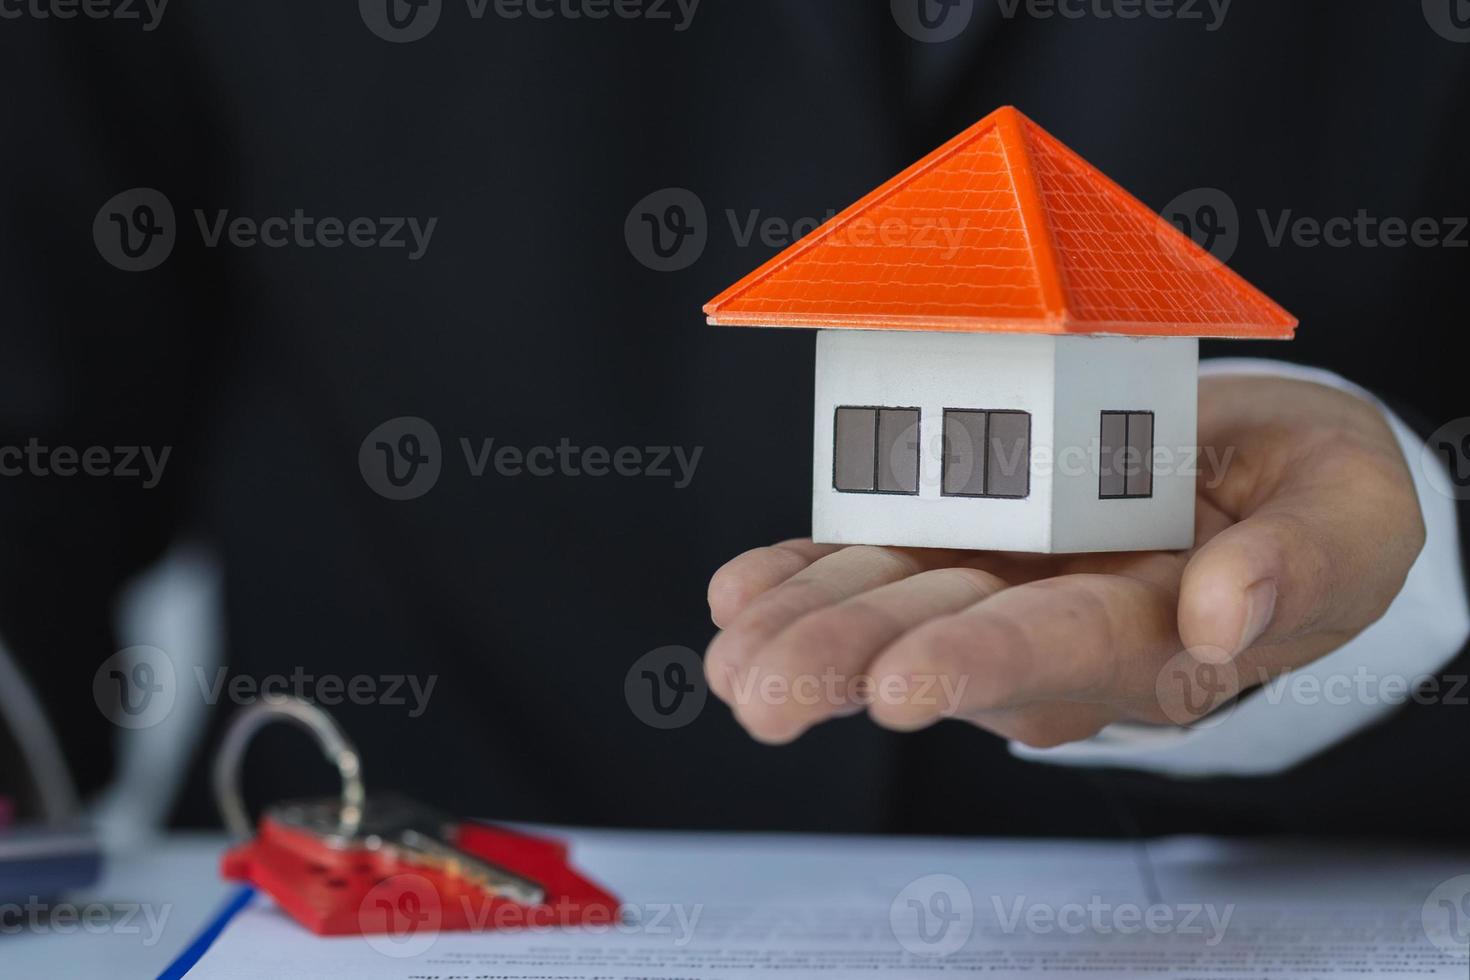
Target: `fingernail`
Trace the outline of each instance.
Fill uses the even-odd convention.
[[[1267,629],[1273,616],[1277,599],[1277,587],[1274,580],[1268,579],[1255,583],[1246,590],[1247,614],[1244,628],[1234,655],[1238,657],[1257,642]]]

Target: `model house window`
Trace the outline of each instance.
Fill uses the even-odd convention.
[[[836,410],[834,449],[834,488],[840,492],[917,495],[919,475],[919,432],[920,410],[915,408],[861,407],[841,407]]]
[[[1025,412],[948,409],[944,412],[944,447],[942,491],[943,496],[1023,499],[1029,495],[1031,415]]]
[[[1104,499],[1148,498],[1153,494],[1154,413],[1138,411],[1106,411],[1102,413],[1100,453],[1100,497]]]

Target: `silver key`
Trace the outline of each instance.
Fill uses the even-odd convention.
[[[353,821],[343,821],[340,801],[332,800],[287,804],[271,810],[267,815],[281,825],[312,834],[334,849],[386,853],[408,862],[424,865],[476,884],[495,895],[523,905],[541,905],[546,892],[539,883],[462,850],[452,843],[456,823],[433,809],[401,797],[389,796],[367,799],[353,831]]]

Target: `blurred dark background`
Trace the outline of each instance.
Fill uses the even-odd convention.
[[[714,632],[703,597],[709,574],[734,553],[809,530],[811,334],[708,328],[699,306],[780,247],[738,234],[752,219],[824,219],[1000,104],[1015,104],[1151,206],[1190,214],[1223,196],[1235,210],[1217,242],[1235,268],[1303,320],[1292,345],[1208,344],[1205,353],[1266,356],[1332,367],[1434,427],[1466,413],[1458,335],[1466,321],[1470,194],[1470,30],[1456,31],[1465,4],[1238,0],[1225,11],[1181,2],[1171,18],[1101,16],[1126,4],[1071,5],[1084,17],[1037,16],[1036,4],[973,0],[932,31],[888,0],[703,0],[691,16],[672,1],[637,17],[571,18],[562,0],[544,20],[446,0],[425,37],[395,44],[375,34],[372,6],[259,0],[170,4],[156,22],[18,15],[0,21],[5,149],[0,161],[0,445],[173,447],[162,479],[0,477],[0,634],[35,682],[84,793],[99,790],[113,774],[118,731],[93,699],[93,672],[122,645],[115,628],[119,588],[182,540],[209,549],[221,565],[229,673],[436,676],[427,710],[352,704],[332,709],[363,750],[370,786],[397,789],[468,814],[582,824],[1035,834],[1143,831],[1452,833],[1464,823],[1426,741],[1453,707],[1420,707],[1283,777],[1186,783],[1118,774],[1096,776],[1016,761],[998,739],[956,723],[908,738],[880,732],[858,717],[819,728],[789,749],[756,746],[713,699],[694,723],[670,732],[645,725],[624,699],[624,674],[644,653],[673,643],[701,651]],[[703,447],[692,482],[631,476],[471,476],[459,439],[516,446]],[[438,218],[427,248],[208,246],[193,214],[288,218],[298,208],[311,218]],[[91,230],[104,201],[138,186],[159,190],[175,210],[176,245],[157,269],[128,273],[105,261]],[[427,419],[441,440],[442,474],[417,500],[388,500],[362,475],[358,451],[374,428],[404,415]],[[625,232],[632,210],[671,187],[692,191],[706,212],[692,245],[663,272]],[[248,785],[254,801],[326,791],[331,777],[293,732],[269,732],[251,754]],[[1272,243],[1277,222],[1358,216],[1437,221],[1434,245]],[[204,766],[230,705],[220,701],[171,814],[175,825],[215,825]],[[194,674],[179,668],[177,699],[202,698]]]

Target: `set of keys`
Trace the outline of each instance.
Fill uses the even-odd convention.
[[[366,797],[357,753],[328,715],[305,701],[285,700],[256,706],[241,714],[227,733],[215,766],[215,791],[230,831],[247,840],[229,851],[222,861],[223,876],[258,887],[303,926],[320,935],[366,935],[397,932],[399,911],[437,931],[615,923],[619,910],[615,897],[571,868],[566,847],[559,842],[479,823],[455,821],[433,809],[396,796]],[[288,803],[267,808],[253,837],[238,786],[239,763],[250,738],[264,723],[287,720],[314,733],[343,780],[341,799]]]

